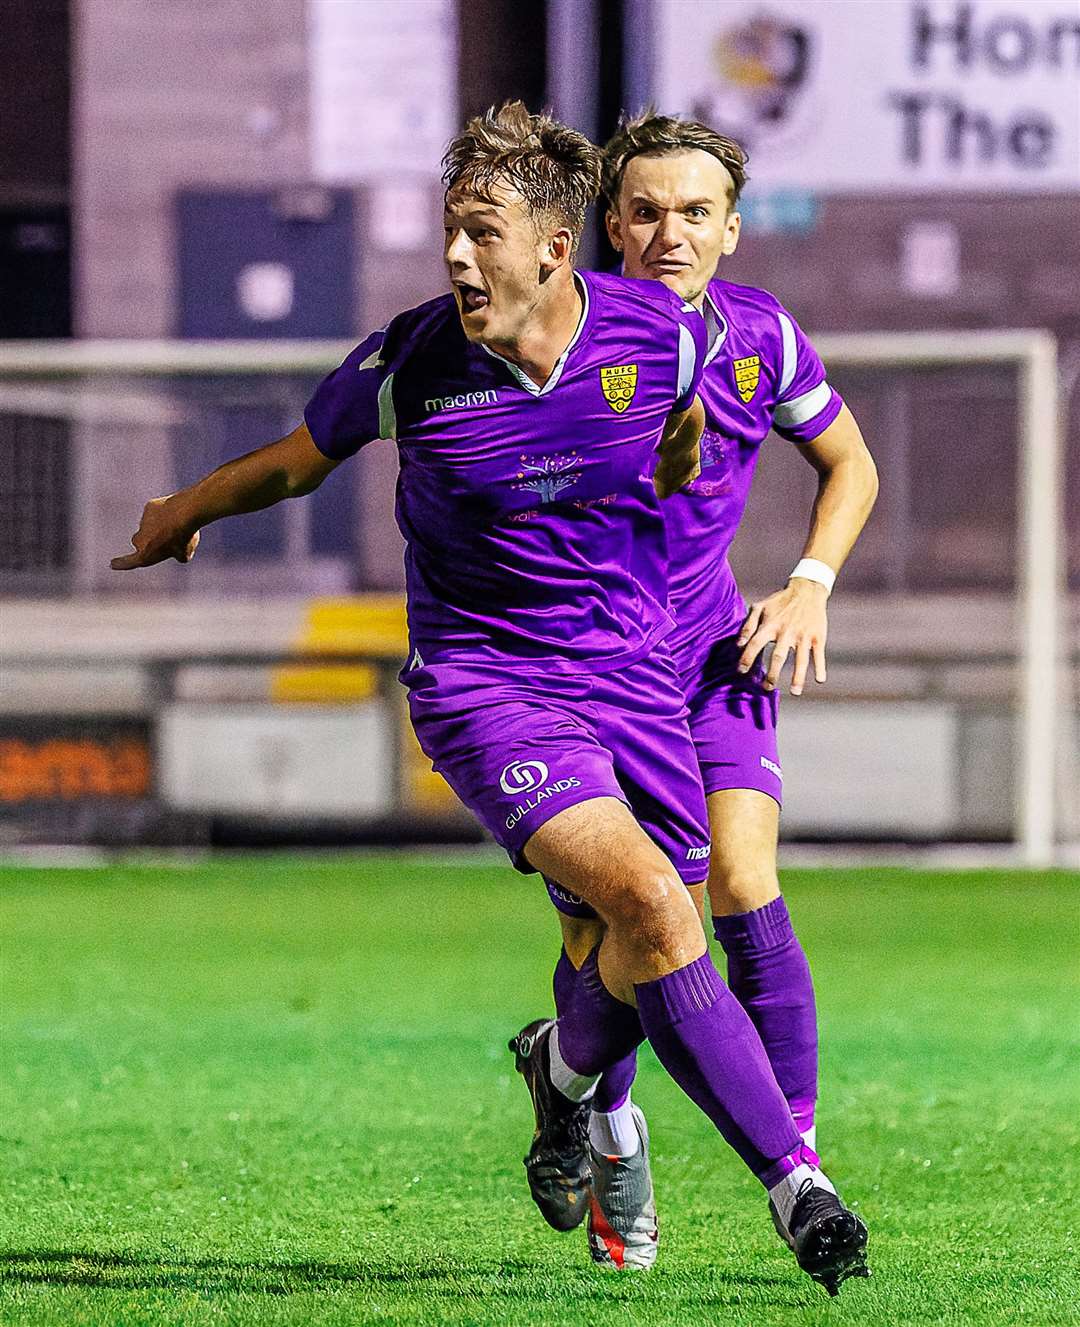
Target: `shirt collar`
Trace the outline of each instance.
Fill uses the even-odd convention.
[[[703,312],[707,330],[709,347],[704,362],[706,366],[716,357],[726,340],[729,329],[727,321],[717,306],[710,291],[706,289]]]
[[[579,321],[573,336],[556,362],[549,377],[543,385],[538,385],[517,365],[486,346],[482,346],[488,355],[506,365],[520,385],[532,395],[537,397],[545,395],[554,390],[560,379],[568,357],[581,336],[589,314],[590,300],[588,285],[579,273],[575,271],[574,279],[582,300],[582,307]]]

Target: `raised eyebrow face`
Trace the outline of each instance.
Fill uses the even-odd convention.
[[[721,208],[722,202],[712,198],[694,198],[685,200],[676,198],[667,202],[661,202],[645,195],[635,195],[629,201],[628,206],[632,212],[642,207],[650,208],[659,211],[671,211],[686,212],[696,208],[709,210]]]

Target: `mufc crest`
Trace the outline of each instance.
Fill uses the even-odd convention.
[[[746,404],[752,399],[758,387],[760,374],[760,356],[755,355],[733,360],[736,388],[741,398]]]
[[[613,411],[618,414],[625,412],[632,402],[636,390],[637,376],[637,364],[603,367],[599,371],[602,390],[606,401]]]

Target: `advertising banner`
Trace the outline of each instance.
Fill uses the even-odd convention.
[[[57,716],[12,714],[0,716],[0,843],[136,842],[160,837],[163,817],[156,791],[156,764],[150,723],[144,719],[91,715]]]
[[[748,148],[753,188],[811,190],[817,193],[963,191],[1080,192],[1080,0],[802,0],[661,0],[654,11],[652,95],[661,109],[686,113],[734,136]]]

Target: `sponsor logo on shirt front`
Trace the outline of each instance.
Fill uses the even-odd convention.
[[[581,462],[581,456],[576,452],[567,456],[542,458],[538,463],[530,462],[525,455],[520,456],[521,468],[517,473],[514,488],[535,493],[539,496],[541,503],[553,502],[561,492],[575,484],[581,478],[582,470],[573,468]]]
[[[736,388],[742,400],[747,404],[753,397],[759,384],[760,374],[760,359],[759,355],[755,355],[733,360]]]
[[[429,398],[424,401],[425,412],[430,413],[450,409],[459,409],[497,403],[498,398],[496,390],[487,390],[454,395],[438,398]]]
[[[502,771],[499,782],[503,791],[510,795],[525,794],[524,800],[516,805],[504,822],[509,830],[526,815],[540,806],[545,800],[581,786],[580,779],[573,776],[549,781],[549,767],[542,761],[534,759],[510,762]]]
[[[622,414],[629,408],[635,394],[637,379],[637,364],[627,364],[625,365],[601,367],[599,371],[602,391],[605,399],[612,410],[617,414]]]

